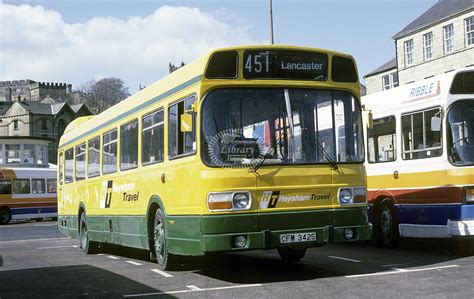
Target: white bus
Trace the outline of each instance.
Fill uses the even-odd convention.
[[[0,167],[0,225],[10,223],[11,220],[22,220],[51,218],[57,218],[57,181],[56,177],[57,169],[55,165],[50,164],[49,168],[44,168]]]
[[[387,246],[394,246],[399,237],[431,238],[447,238],[457,236],[474,236],[474,68],[466,68],[363,97],[362,102],[366,110],[372,111],[373,125],[366,129],[366,166],[368,181],[369,216],[374,227],[374,239]]]

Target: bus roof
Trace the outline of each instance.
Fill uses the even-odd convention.
[[[388,111],[401,108],[402,107],[412,107],[421,106],[425,107],[431,103],[444,103],[449,106],[449,93],[452,82],[456,74],[468,71],[474,71],[474,67],[470,67],[454,71],[411,83],[387,90],[378,92],[362,97],[361,102],[369,110],[376,112]]]
[[[97,115],[91,117],[79,118],[69,124],[60,140],[59,149],[82,137],[87,136],[95,131],[113,124],[122,119],[126,115],[139,111],[154,103],[166,98],[178,92],[183,91],[200,82],[205,80],[203,75],[206,69],[209,60],[212,55],[218,52],[229,51],[238,51],[264,49],[309,51],[320,52],[349,58],[353,60],[352,56],[344,53],[323,49],[297,46],[281,45],[255,45],[251,46],[239,46],[216,49],[188,64],[187,64],[127,98]]]

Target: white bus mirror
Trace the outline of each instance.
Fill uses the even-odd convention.
[[[192,115],[187,113],[184,113],[180,115],[181,128],[181,132],[192,132],[193,130],[193,117]]]
[[[441,118],[436,116],[433,116],[431,119],[431,131],[436,132],[437,132],[441,131]]]
[[[368,111],[367,114],[366,120],[366,124],[368,129],[373,129],[373,116],[371,111]]]

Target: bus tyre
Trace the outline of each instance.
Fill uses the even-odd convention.
[[[158,209],[155,214],[154,223],[153,240],[154,250],[155,254],[154,255],[158,264],[159,268],[163,270],[170,270],[173,266],[173,258],[175,257],[168,253],[168,246],[167,242],[166,233],[165,220],[164,215],[161,209]]]
[[[278,252],[283,261],[288,262],[296,262],[300,260],[304,257],[306,252],[306,248],[300,249],[284,248],[280,248],[279,247]]]
[[[378,233],[379,243],[386,247],[391,248],[396,247],[399,236],[398,226],[398,222],[394,206],[390,199],[384,199],[380,207],[379,218],[379,229]]]
[[[85,254],[90,254],[97,253],[99,248],[98,243],[89,240],[88,229],[87,227],[86,216],[85,212],[82,212],[80,218],[79,234],[80,242],[80,246],[82,250]]]
[[[11,213],[9,209],[5,207],[4,208],[0,208],[0,225],[4,225],[9,223],[11,219]]]

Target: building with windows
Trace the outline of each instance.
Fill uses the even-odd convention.
[[[48,155],[52,163],[56,163],[56,155],[58,142],[66,127],[69,123],[78,117],[94,114],[89,107],[84,103],[80,103],[71,91],[71,84],[59,83],[41,83],[30,80],[18,80],[16,81],[4,81],[0,82],[0,138],[10,138],[11,140],[20,138],[37,138],[48,140]],[[3,153],[15,153],[11,150]],[[18,151],[18,155],[23,154]],[[7,150],[3,147],[3,151]]]
[[[393,59],[364,76],[368,94],[385,90],[416,81],[425,79],[461,68],[474,65],[474,0],[439,0],[436,4],[400,31],[394,35],[396,55]]]

